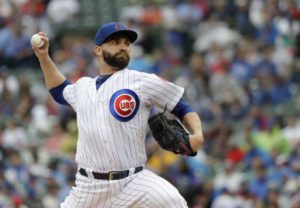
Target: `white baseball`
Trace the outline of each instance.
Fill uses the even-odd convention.
[[[42,38],[39,34],[34,34],[31,38],[31,44],[33,47],[40,48],[44,45],[44,42]]]

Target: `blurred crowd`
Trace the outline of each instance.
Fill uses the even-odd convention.
[[[133,48],[129,69],[156,74],[185,88],[185,98],[199,114],[204,125],[205,144],[196,157],[185,157],[172,154],[161,149],[148,134],[146,141],[148,156],[148,168],[167,179],[177,187],[192,208],[300,208],[300,116],[299,112],[300,88],[300,0],[157,0],[145,1],[129,0],[127,6],[121,8],[119,20],[138,32],[139,38]],[[74,159],[77,139],[76,116],[70,108],[56,104],[45,88],[37,60],[31,49],[30,42],[31,35],[39,31],[45,31],[51,41],[50,53],[58,67],[70,80],[74,81],[83,76],[96,76],[98,68],[93,51],[93,37],[88,34],[72,32],[57,36],[54,27],[58,25],[68,24],[80,10],[80,0],[0,0],[0,178],[0,207],[57,208],[74,184],[74,178],[77,168]],[[98,4],[99,0],[92,0]]]

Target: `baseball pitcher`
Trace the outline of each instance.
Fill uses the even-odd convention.
[[[78,166],[78,171],[76,175],[76,185],[62,204],[62,208],[98,208],[115,207],[170,208],[180,208],[187,207],[187,203],[174,186],[164,179],[150,171],[145,169],[146,156],[145,141],[147,127],[148,123],[154,137],[163,148],[174,153],[191,156],[195,155],[203,142],[201,122],[198,116],[182,98],[184,89],[160,78],[156,75],[138,72],[126,68],[130,60],[131,45],[138,37],[136,32],[117,22],[102,25],[96,33],[94,51],[99,63],[99,74],[96,78],[83,77],[74,83],[70,82],[57,68],[48,53],[49,41],[45,33],[39,32],[45,44],[39,48],[33,46],[34,51],[39,60],[44,76],[46,85],[53,97],[58,103],[72,107],[77,114],[77,123],[79,134],[77,146],[76,159]],[[182,122],[185,128],[178,122],[167,119],[163,112],[149,119],[149,115],[153,106],[164,109],[178,117]]]

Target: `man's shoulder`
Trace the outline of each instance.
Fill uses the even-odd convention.
[[[81,77],[75,82],[79,83],[84,82],[90,82],[95,80],[95,78],[84,76],[85,77]]]
[[[145,77],[151,77],[155,75],[155,74],[144,72],[139,71],[132,69],[128,69],[127,68],[126,73],[128,73],[132,75],[138,76],[142,78]]]
[[[74,82],[72,83],[78,86],[80,86],[87,85],[87,84],[95,82],[95,78],[89,77],[83,76],[85,77],[81,77]]]

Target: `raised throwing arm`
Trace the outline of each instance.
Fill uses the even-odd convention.
[[[46,36],[44,32],[39,32],[38,34],[43,38],[44,44],[41,48],[33,47],[32,48],[39,61],[45,80],[46,85],[48,89],[54,88],[54,87],[58,86],[66,80],[66,78],[58,69],[50,57],[48,52],[49,48],[49,40],[47,36]]]

